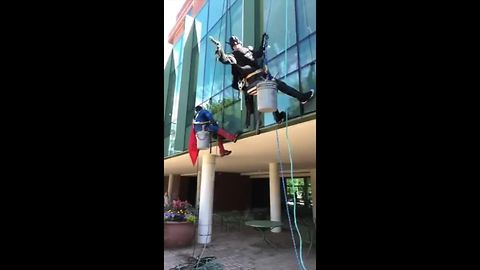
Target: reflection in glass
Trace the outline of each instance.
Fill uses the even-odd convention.
[[[306,0],[296,0],[297,6],[297,14],[298,30],[299,40],[302,40],[303,38],[316,31],[316,1]]]
[[[199,62],[197,79],[196,90],[196,98],[195,103],[196,105],[200,104],[203,100],[203,87],[204,79],[205,65],[206,47],[206,43],[207,39],[205,37],[200,43],[200,49]]]
[[[208,18],[209,16],[208,25],[208,30],[209,32],[212,28],[218,21],[222,15],[226,10],[227,4],[226,6],[227,2],[226,0],[211,0],[207,1],[210,2],[209,9],[209,13]]]
[[[206,1],[206,2],[199,13],[198,14],[195,19],[197,22],[201,24],[201,38],[205,37],[207,32],[208,14],[208,6],[210,1]]]
[[[296,37],[295,10],[294,1],[288,1],[288,9],[285,11],[285,1],[268,0],[264,0],[265,7],[263,12],[264,16],[264,23],[266,26],[266,30],[269,37],[269,43],[270,47],[267,51],[267,57],[270,59],[274,57],[296,42]],[[288,42],[288,46],[285,46],[285,34],[287,33]],[[285,12],[287,12],[288,21],[285,20]],[[288,23],[287,30],[285,28],[285,23]]]
[[[302,85],[302,92],[310,91],[308,90],[310,89],[317,89],[316,84],[316,64],[312,64],[302,68],[300,72]],[[303,105],[304,111],[304,113],[308,113],[314,111],[316,111],[316,99],[318,95],[318,90],[315,91],[317,91],[314,98],[310,101],[307,104]]]

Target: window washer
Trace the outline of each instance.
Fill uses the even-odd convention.
[[[300,92],[278,79],[272,77],[266,68],[262,68],[258,61],[262,57],[267,46],[268,35],[265,32],[262,37],[262,44],[258,50],[253,50],[252,46],[243,47],[242,42],[235,36],[231,36],[228,41],[233,51],[231,54],[227,54],[222,50],[220,42],[210,37],[211,41],[215,44],[217,49],[215,53],[223,64],[230,64],[232,67],[232,71],[233,78],[232,87],[237,90],[243,91],[245,97],[247,110],[246,125],[248,128],[250,120],[250,116],[253,112],[253,95],[256,95],[256,85],[260,82],[266,79],[273,79],[277,84],[277,89],[286,94],[299,100],[302,104],[306,104],[314,95],[313,89],[306,93]],[[285,112],[279,112],[278,110],[273,113],[275,121],[279,124],[284,120],[286,116]]]
[[[195,112],[194,121],[193,121],[195,133],[203,130],[208,131],[217,135],[218,145],[220,152],[220,156],[225,156],[230,154],[233,151],[225,150],[223,144],[223,137],[235,143],[237,141],[239,134],[232,134],[219,127],[217,122],[215,121],[211,112],[205,109],[201,106],[195,106]]]

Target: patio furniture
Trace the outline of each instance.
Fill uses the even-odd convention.
[[[269,240],[268,240],[266,236],[266,232],[276,227],[280,227],[282,226],[282,222],[278,221],[264,220],[253,220],[245,222],[246,225],[252,227],[256,230],[262,232],[264,242],[273,247],[275,247],[273,243]]]

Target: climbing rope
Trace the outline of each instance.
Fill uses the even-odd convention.
[[[294,246],[294,250],[298,265],[300,269],[306,270],[303,260],[303,256],[302,247],[303,246],[301,234],[299,230],[297,222],[296,209],[296,195],[298,191],[293,183],[293,161],[291,153],[291,149],[289,140],[288,135],[288,113],[286,113],[286,136],[289,156],[290,166],[291,181],[293,189],[293,219],[294,223],[299,239],[299,255],[298,253],[292,226],[292,219],[291,221],[288,205],[288,201],[285,177],[283,173],[283,165],[281,160],[280,151],[280,146],[278,136],[278,130],[276,130],[277,154],[277,158],[280,164],[280,169],[282,173],[282,185],[284,192],[285,204],[292,240]],[[285,45],[285,54],[284,58],[285,66],[285,71],[284,78],[285,80],[288,72],[288,65],[287,61],[288,47],[288,1],[286,0],[285,3]],[[267,15],[267,24],[266,28],[268,29],[269,17],[270,17],[271,1],[270,2],[269,9]],[[266,55],[266,51],[264,51],[265,64],[268,60]]]
[[[295,190],[294,193],[294,199],[293,197],[294,203],[294,219],[295,225],[300,242],[300,261],[303,268],[303,270],[307,268],[304,266],[302,249],[303,245],[302,243],[302,239],[300,231],[298,227],[296,213],[296,195],[298,192],[298,190]],[[292,157],[290,144],[288,136],[288,114],[286,114],[286,128],[285,128],[287,143],[289,155],[290,165],[290,170],[292,187],[296,188],[293,182],[293,162]]]

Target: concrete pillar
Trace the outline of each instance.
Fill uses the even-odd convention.
[[[270,221],[281,221],[281,203],[280,196],[281,198],[280,187],[280,181],[278,167],[277,163],[271,162],[273,163],[269,163],[269,175],[270,197]],[[270,231],[277,233],[281,232],[281,227],[276,227]]]
[[[168,193],[168,197],[170,201],[171,204],[173,190],[175,177],[174,176],[173,174],[169,174],[168,187],[167,191]]]
[[[313,208],[312,206],[313,212],[313,220],[316,226],[317,222],[316,224],[316,169],[312,169],[310,172],[310,179],[312,191],[312,200]]]
[[[178,199],[180,184],[180,175],[169,174],[168,191],[168,195],[171,201],[174,199]]]
[[[214,183],[215,171],[215,157],[209,153],[204,153],[202,161],[201,181],[200,192],[199,210],[198,233],[198,243],[203,244],[207,244],[211,242],[213,206]]]
[[[201,172],[200,169],[197,173],[197,179],[196,194],[196,198],[195,207],[197,208],[199,207],[200,195],[201,178]]]

